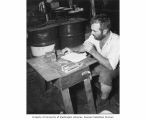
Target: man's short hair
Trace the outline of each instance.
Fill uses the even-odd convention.
[[[91,19],[91,25],[95,23],[100,23],[101,28],[102,30],[106,29],[110,30],[111,25],[111,21],[109,17],[105,14],[97,14],[96,16]]]

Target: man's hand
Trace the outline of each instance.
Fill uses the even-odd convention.
[[[71,53],[73,51],[71,49],[66,47],[67,48],[62,49],[62,53],[65,54]]]
[[[93,48],[93,44],[89,42],[85,42],[84,44],[84,48],[86,52],[88,52]]]
[[[85,42],[84,45],[84,47],[85,51],[94,56],[97,52],[98,54],[98,52],[93,44],[89,42]]]
[[[94,56],[96,54],[98,54],[98,52],[94,46],[87,52]]]

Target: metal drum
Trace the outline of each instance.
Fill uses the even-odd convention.
[[[29,29],[28,32],[28,43],[30,44],[33,56],[41,56],[45,54],[47,52],[49,52],[53,50],[56,42],[56,47],[57,49],[58,41],[58,26],[53,26],[45,25],[47,26],[37,28]]]
[[[71,47],[69,48],[75,47],[82,44],[84,42],[85,38],[85,25],[86,19],[80,18],[74,18],[76,19],[71,19],[65,23],[61,24],[59,27],[59,31],[60,45],[60,49],[62,49],[66,47]]]

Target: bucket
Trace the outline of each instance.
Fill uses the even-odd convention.
[[[58,46],[58,28],[57,26],[53,27],[49,27],[45,26],[45,27],[36,28],[32,29],[29,29],[28,34],[28,40],[31,47],[32,55],[35,56],[41,56],[46,54],[46,53],[51,51],[54,50],[54,46],[56,49]]]
[[[66,48],[64,47],[68,47],[70,48],[75,47],[82,44],[84,42],[85,38],[85,21],[87,20],[83,19],[79,19],[80,18],[76,19],[71,19],[67,22],[66,23],[59,26],[59,31],[60,45],[61,49]]]
[[[41,47],[39,47],[31,46],[32,55],[37,57],[40,56],[44,55],[48,52],[54,51],[55,44],[50,45]]]

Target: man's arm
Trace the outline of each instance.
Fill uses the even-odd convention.
[[[88,51],[94,58],[98,60],[100,64],[104,65],[106,67],[110,70],[112,70],[113,69],[108,59],[104,57],[96,50],[95,50],[94,46],[90,51]]]
[[[93,45],[94,44],[87,42],[89,43],[85,42],[87,43],[83,43],[83,44],[76,47],[70,48],[66,48],[62,50],[63,53],[70,52],[77,52],[82,53],[88,51],[85,49],[91,49]]]
[[[76,47],[70,48],[65,48],[62,50],[64,54],[66,52],[72,52],[70,51],[76,52],[80,52],[80,53],[88,51],[86,49],[90,50],[93,46],[93,45],[90,41],[90,39],[87,39],[83,44]]]
[[[87,50],[86,49],[90,50],[90,48],[91,50],[93,46],[94,46],[91,42],[87,41],[85,42],[81,45],[75,48],[73,48],[73,51],[78,52],[86,52]]]
[[[67,48],[67,47],[62,50],[62,52],[63,54],[73,52],[85,52],[84,46],[82,45],[72,48]]]
[[[74,48],[71,48],[72,51],[77,52],[86,52],[86,51],[83,44],[79,46]]]

